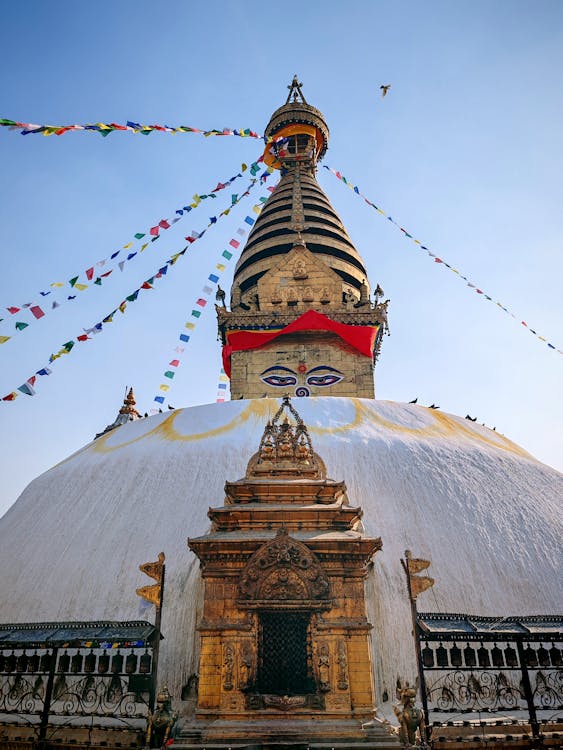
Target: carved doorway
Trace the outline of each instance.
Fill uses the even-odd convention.
[[[304,695],[316,692],[312,673],[312,664],[310,630],[311,614],[307,612],[272,611],[259,613],[259,651],[257,681],[258,692],[263,694],[284,695]]]

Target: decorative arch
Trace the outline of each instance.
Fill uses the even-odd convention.
[[[239,595],[241,604],[257,607],[262,606],[285,608],[289,606],[311,609],[315,602],[327,604],[330,597],[330,588],[328,579],[317,558],[305,544],[289,536],[286,529],[282,527],[277,533],[275,538],[261,546],[250,558],[241,574],[239,584]]]

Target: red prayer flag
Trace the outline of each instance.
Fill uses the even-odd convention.
[[[147,282],[149,281],[145,281],[141,286],[141,289],[152,289],[153,287]]]
[[[9,308],[5,308],[12,314],[14,314],[20,311],[20,308],[16,307],[7,307]]]
[[[113,272],[113,268],[112,270],[106,272],[100,275],[102,278],[107,277]]]
[[[443,261],[439,258],[436,257],[435,260],[436,263],[443,263]]]
[[[30,309],[31,313],[33,314],[36,319],[39,319],[45,315],[43,311],[40,307],[36,305],[37,306],[31,306]]]
[[[26,381],[30,386],[34,387],[36,380],[36,376],[35,375],[31,377]]]
[[[241,243],[234,239],[231,239],[229,243],[232,247],[236,249],[238,248],[240,244]]]
[[[92,280],[94,272],[94,267],[87,269],[85,273],[88,280]]]
[[[178,367],[179,365],[179,361],[178,359],[174,359],[168,364],[171,366]]]
[[[89,340],[89,338],[87,334],[84,334],[77,336],[77,340],[82,342],[88,340]]]
[[[158,236],[159,232],[159,226],[155,226],[150,229],[150,235],[157,236]]]
[[[15,400],[17,394],[14,392],[13,392],[2,398],[3,401],[11,401]]]
[[[159,226],[164,229],[168,229],[170,226],[170,225],[167,220],[162,220],[159,222]]]
[[[208,301],[202,298],[198,298],[196,302],[196,304],[200,306],[201,307],[205,307]]]

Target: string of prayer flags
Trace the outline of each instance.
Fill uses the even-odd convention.
[[[376,211],[383,216],[401,231],[405,237],[409,239],[423,251],[437,264],[443,266],[466,282],[466,286],[473,290],[479,295],[496,306],[523,326],[531,333],[551,349],[563,355],[563,350],[550,343],[545,337],[541,335],[528,324],[525,320],[521,320],[518,316],[501,303],[486,293],[457,269],[431,251],[428,247],[424,245],[383,210],[363,195],[358,188],[345,178],[342,173],[326,165],[322,165],[328,170]]]
[[[223,403],[226,399],[228,384],[229,379],[225,372],[224,368],[221,368],[220,374],[218,380],[217,392],[216,399],[216,403]]]
[[[114,123],[107,123],[60,125],[42,125],[31,123],[26,123],[9,119],[0,118],[0,127],[4,127],[10,130],[19,130],[22,135],[35,134],[42,134],[46,136],[55,135],[59,136],[71,131],[91,131],[100,133],[104,137],[115,131],[122,131],[149,135],[154,131],[174,134],[179,133],[190,133],[202,135],[206,137],[215,136],[229,136],[248,137],[262,140],[263,136],[249,128],[239,129],[226,128],[206,130],[183,125],[179,126],[159,125],[145,125],[128,120],[125,125]]]
[[[67,284],[71,289],[82,292],[89,288],[102,285],[102,281],[110,276],[117,267],[123,273],[125,263],[132,260],[149,246],[149,242],[144,242],[138,250],[127,253],[125,259],[112,264],[125,250],[131,250],[135,241],[130,241],[118,250],[113,252],[110,256],[98,261],[83,272],[85,279],[88,283],[79,283],[82,274],[76,274],[66,282],[59,281],[50,283],[51,289],[38,292],[41,297],[45,298],[55,290],[64,288]],[[174,218],[163,219],[145,232],[138,232],[134,234],[134,240],[139,241],[148,237],[152,243],[159,238],[160,231],[168,229],[185,215],[201,204],[203,200],[217,197],[217,192],[224,189],[240,178],[247,169],[247,165],[243,163],[239,172],[223,183],[219,182],[215,188],[207,194],[194,194],[192,202],[176,210]],[[36,320],[45,316],[46,312],[54,310],[61,306],[61,302],[67,302],[76,299],[76,295],[69,295],[59,301],[53,299],[49,307],[42,301],[43,308],[38,304],[30,302],[16,306],[12,305],[5,308],[12,316],[28,309]],[[32,319],[28,322],[19,320],[15,322],[15,331],[21,331],[27,328]],[[12,336],[0,336],[0,345],[10,340]],[[212,216],[209,221],[207,228],[217,222],[218,216]],[[191,236],[187,240],[191,243],[200,235],[193,231]],[[228,214],[233,205],[232,200],[228,210],[221,212],[220,217]],[[261,169],[256,161],[252,166]]]
[[[172,256],[162,268],[136,290],[125,298],[118,306],[99,322],[90,328],[83,329],[83,333],[77,336],[76,340],[72,339],[64,343],[58,351],[49,356],[49,365],[61,357],[70,353],[76,344],[91,340],[96,335],[102,332],[104,324],[112,323],[117,312],[125,313],[128,303],[136,301],[141,290],[148,290],[145,284],[149,284],[148,289],[152,289],[155,281],[159,280],[165,276],[164,268],[172,267],[189,249],[190,245],[186,245],[182,250]],[[9,402],[14,401],[20,392],[31,396],[35,395],[34,380],[31,384],[31,378],[15,390],[0,399],[2,401]],[[247,189],[240,197],[238,201],[249,195],[251,190],[258,181],[255,177],[250,183]],[[49,367],[41,367],[34,375],[50,375],[52,371]],[[161,390],[166,391],[170,387],[164,384]],[[205,230],[198,234],[198,238],[204,235]],[[196,311],[199,317],[200,311]]]
[[[201,291],[197,296],[189,317],[179,335],[179,340],[183,345],[189,342],[203,311],[206,307],[214,290],[216,290],[215,298],[224,305],[225,293],[219,286],[220,278],[227,268],[227,263],[232,260],[234,252],[224,249],[221,254],[213,270],[208,275]],[[161,382],[154,400],[161,408],[167,400],[172,381],[180,364],[180,358],[176,357],[168,363],[175,368],[174,370],[166,369],[163,374],[163,379],[167,378],[167,382]],[[244,218],[244,224],[236,230],[236,235],[242,239],[246,235],[255,222],[254,218],[248,215]],[[219,381],[217,401],[225,401],[226,382],[229,380],[223,370],[222,373],[225,379]],[[262,209],[263,203],[268,199],[262,196],[252,210],[259,213]],[[177,348],[173,351],[184,354],[184,347]],[[271,192],[275,191],[275,186],[271,186],[266,189]],[[232,238],[228,246],[234,249]],[[236,249],[241,244],[237,240]],[[156,409],[150,412],[155,413]]]

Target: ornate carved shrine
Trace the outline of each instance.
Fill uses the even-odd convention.
[[[328,478],[323,460],[314,452],[308,430],[286,396],[274,419],[267,424],[258,450],[251,458],[244,479],[226,483],[224,506],[210,509],[211,529],[207,535],[187,541],[200,560],[204,586],[204,611],[200,626],[201,644],[198,699],[194,729],[203,740],[280,736],[280,718],[284,719],[283,736],[300,739],[364,736],[360,725],[373,717],[374,697],[369,634],[371,627],[365,615],[364,582],[368,565],[382,541],[364,536],[361,526],[362,509],[349,506],[345,484]]]

